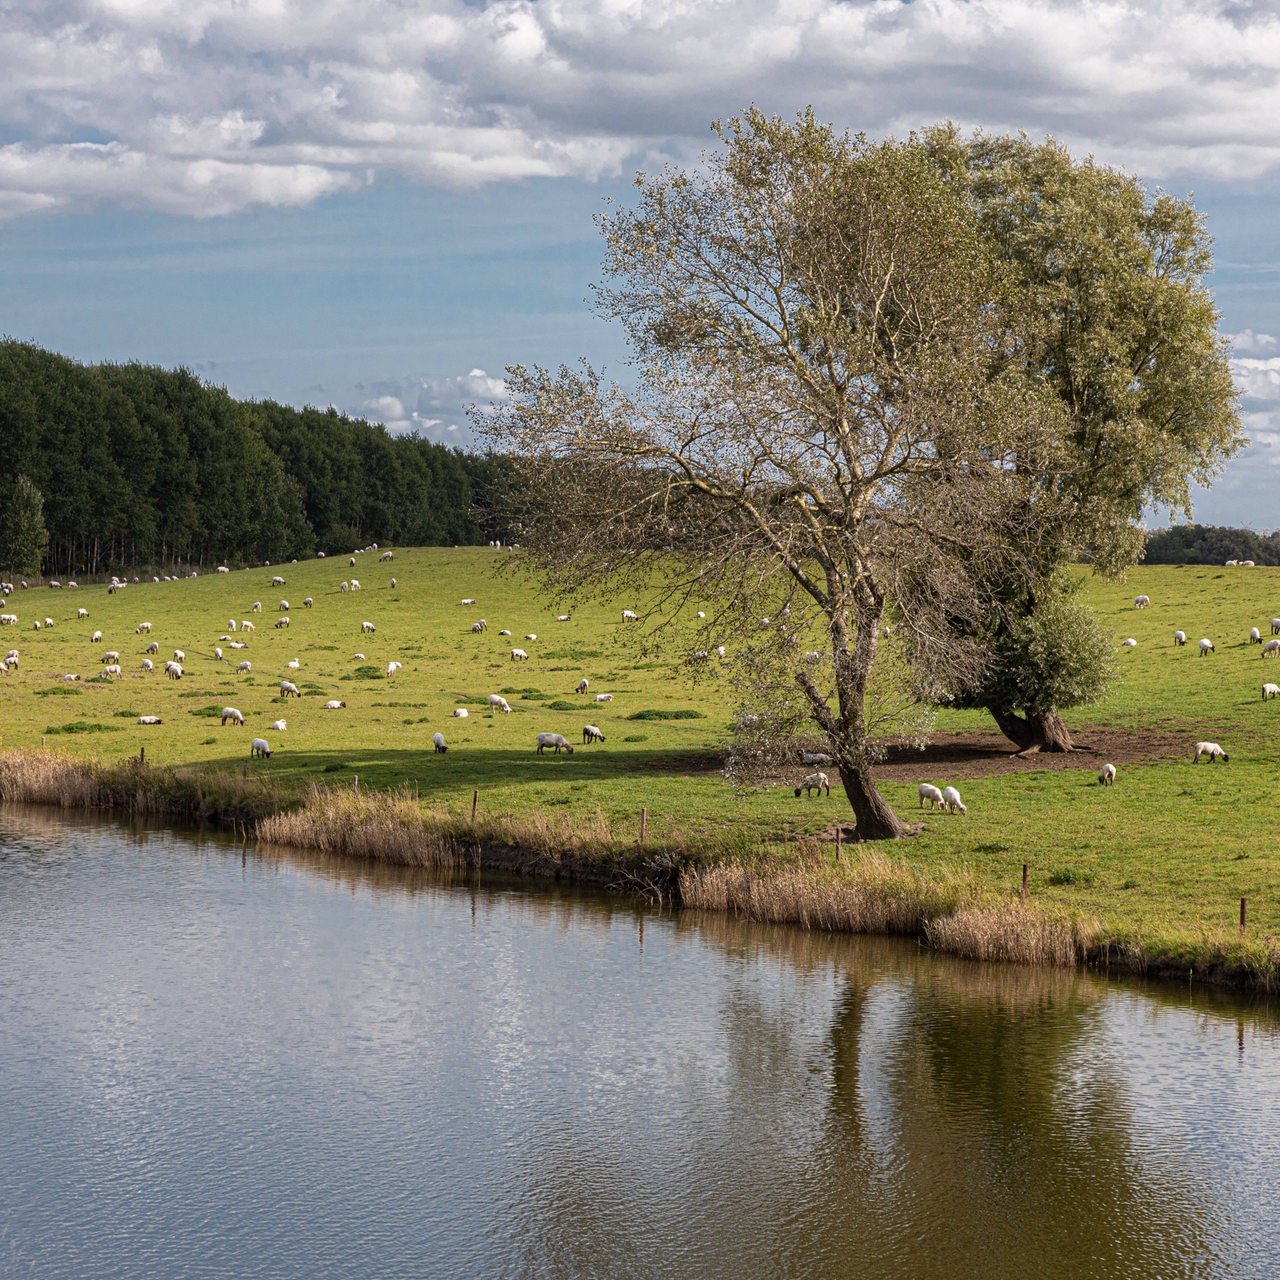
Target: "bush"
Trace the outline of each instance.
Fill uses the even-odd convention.
[[[44,732],[48,735],[83,733],[93,733],[116,732],[121,731],[120,726],[112,726],[82,721],[77,721],[58,726],[47,726]]]
[[[658,709],[648,709],[635,712],[627,717],[630,721],[660,721],[705,719],[704,713],[691,709],[662,710]]]

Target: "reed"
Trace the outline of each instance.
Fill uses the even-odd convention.
[[[88,809],[99,806],[101,789],[96,770],[83,762],[58,752],[49,751],[33,752],[9,751],[0,754],[0,801],[8,803],[29,803],[53,805],[65,808]]]
[[[925,929],[926,938],[932,948],[968,959],[1035,965],[1072,966],[1084,962],[1099,943],[1101,932],[1098,922],[1091,918],[1072,918],[1060,917],[1015,899],[1006,899],[993,904],[970,905],[929,921]]]

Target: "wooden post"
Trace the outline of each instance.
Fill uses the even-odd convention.
[[[478,788],[473,790],[473,799],[471,815],[471,820],[473,827],[476,821],[478,804]]]
[[[42,735],[41,742],[42,750],[44,749],[46,744],[46,740],[44,735]]]
[[[358,774],[353,775],[353,792],[357,797],[359,793],[359,783]]]
[[[145,746],[140,747],[139,762],[140,767],[145,766]]]
[[[247,759],[243,762],[242,769],[242,777],[247,780],[249,767],[249,763]]]
[[[842,824],[838,823],[836,832],[835,851],[835,857],[837,861],[842,861],[842,835],[843,831]]]
[[[1028,864],[1024,863],[1022,867],[1021,897],[1023,901],[1027,900],[1029,893],[1028,875],[1029,871]]]
[[[647,807],[642,807],[640,817],[640,832],[639,843],[644,844],[646,839],[647,823]]]
[[[1242,938],[1245,936],[1246,929],[1247,907],[1247,897],[1241,897],[1240,901],[1239,924],[1239,933]]]

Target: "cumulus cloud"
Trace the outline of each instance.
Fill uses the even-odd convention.
[[[363,394],[345,409],[351,415],[382,423],[393,433],[415,432],[425,438],[461,447],[468,447],[474,442],[467,411],[473,405],[482,411],[506,399],[506,382],[474,367],[465,375],[449,377],[423,377],[381,382],[356,390]]]
[[[1254,177],[1280,172],[1280,19],[1269,6],[1184,0],[809,0],[287,0],[11,0],[0,35],[0,129],[10,142],[0,153],[0,217],[107,202],[192,214],[225,214],[257,204],[296,204],[387,176],[456,188],[527,176],[606,177],[665,153],[688,158],[706,143],[708,122],[751,102],[788,115],[811,102],[822,118],[879,135],[949,117],[963,126],[1051,132],[1071,147],[1161,178]]]

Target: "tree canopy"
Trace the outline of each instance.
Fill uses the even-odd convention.
[[[48,541],[48,535],[43,516],[43,499],[40,492],[25,475],[18,475],[0,507],[0,568],[17,575],[39,575]]]

